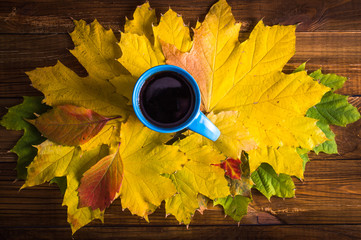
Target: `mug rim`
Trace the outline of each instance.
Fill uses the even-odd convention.
[[[138,79],[135,85],[133,90],[132,101],[134,111],[139,120],[147,127],[155,131],[163,133],[169,133],[176,132],[182,130],[186,128],[197,118],[200,113],[201,95],[199,87],[195,79],[185,70],[177,66],[173,65],[169,65],[165,64],[166,65],[159,65],[151,68],[144,72]],[[170,71],[175,72],[183,76],[191,85],[195,95],[195,102],[193,111],[187,120],[178,126],[170,128],[163,128],[155,125],[148,121],[145,117],[141,111],[140,107],[140,103],[139,99],[141,90],[145,83],[147,79],[156,73],[162,72],[163,71]]]

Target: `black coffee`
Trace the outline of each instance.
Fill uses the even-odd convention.
[[[170,128],[178,126],[187,120],[193,112],[195,103],[195,93],[189,82],[181,75],[175,72],[168,71],[164,71],[155,74],[148,78],[144,84],[140,92],[140,108],[144,116],[148,121],[156,126],[164,128]]]

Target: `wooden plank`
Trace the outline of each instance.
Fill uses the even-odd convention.
[[[37,67],[42,67],[55,65],[58,59],[59,60],[69,66],[81,76],[86,76],[86,72],[78,62],[66,49],[73,48],[72,42],[67,34],[53,34],[49,35],[1,35],[0,38],[0,94],[1,97],[12,97],[40,95],[41,93],[30,86],[30,81],[25,73]]]
[[[359,185],[361,178],[360,172],[361,168],[361,160],[313,160],[306,167],[304,182],[294,179],[296,186],[296,198],[283,200],[279,198],[274,197],[269,201],[262,197],[255,197],[255,201],[250,205],[258,211],[266,211],[271,213],[278,217],[283,223],[290,224],[326,224],[336,223],[341,224],[360,223],[361,217],[361,189]]]
[[[335,239],[350,240],[359,239],[361,229],[361,225],[321,225],[317,226],[303,225],[251,226],[241,226],[240,227],[234,226],[192,226],[188,229],[182,226],[170,226],[134,227],[115,226],[87,227],[74,234],[74,239],[85,239],[89,240],[94,239],[113,239],[117,238],[126,239],[265,239],[269,240],[310,239]],[[16,239],[20,240],[37,239],[51,240],[70,239],[72,238],[70,229],[63,227],[57,228],[53,227],[41,228],[34,228],[8,228],[0,229],[0,238],[5,239]]]
[[[331,126],[336,135],[336,140],[338,147],[339,154],[332,154],[334,155],[324,154],[320,153],[319,155],[312,153],[309,155],[311,159],[315,160],[318,159],[359,159],[361,155],[361,120],[356,122],[345,127]],[[22,135],[22,131],[8,131],[4,128],[0,126],[0,162],[16,162],[17,158],[15,154],[8,152],[15,144]],[[7,112],[6,107],[10,107],[22,102],[22,98],[2,98],[0,101],[0,117]],[[361,97],[350,97],[348,101],[361,111]]]
[[[308,61],[307,64],[307,68],[310,72],[322,68],[324,73],[334,73],[348,78],[343,88],[337,91],[338,93],[348,95],[361,95],[361,45],[359,41],[361,34],[355,32],[351,33],[333,33],[330,32],[326,33],[296,33],[296,53],[286,66],[285,70],[293,71],[295,67],[299,66],[300,62]]]
[[[11,1],[7,1],[0,2],[0,33],[50,33],[69,32],[72,28],[72,24],[71,17],[75,19],[84,19],[89,21],[96,18],[104,25],[117,31],[121,29],[125,21],[124,17],[132,18],[132,14],[136,6],[145,2],[142,0],[129,0],[117,1],[105,0],[93,2],[89,1],[77,1],[70,4],[66,2],[50,0],[24,1],[23,0]],[[235,18],[243,23],[242,30],[249,31],[255,24],[259,20],[263,18],[266,24],[290,24],[303,23],[298,27],[298,31],[324,31],[335,30],[340,31],[361,30],[360,0],[345,1],[341,0],[327,1],[316,0],[312,1],[297,0],[293,1],[284,0],[275,2],[273,1],[262,0],[241,2],[236,0],[228,0]],[[175,0],[159,0],[157,1],[151,1],[151,6],[157,10],[158,15],[167,11],[170,5],[177,12],[184,16],[185,22],[190,22],[193,27],[197,19],[203,19],[210,7],[215,1],[185,0],[181,1]]]
[[[361,160],[315,160],[308,164],[303,183],[295,179],[296,187],[296,198],[283,200],[279,198],[273,197],[270,202],[254,190],[254,200],[251,204],[248,215],[240,222],[244,224],[259,225],[281,224],[361,224],[361,189],[359,185],[361,178]],[[1,163],[0,190],[0,218],[3,227],[25,227],[66,226],[66,210],[61,205],[61,194],[57,188],[46,184],[40,186],[18,191],[23,182],[12,183],[15,176],[15,163]],[[128,210],[122,212],[120,202],[116,200],[114,204],[106,211],[105,220],[106,225],[150,226],[163,225],[179,225],[173,216],[165,217],[164,205],[150,216],[150,224],[136,216],[132,216]],[[204,225],[235,225],[234,221],[229,217],[224,218],[222,210],[217,207],[212,207],[203,214],[196,213],[191,226]],[[100,226],[96,221],[92,226]]]
[[[81,76],[86,76],[86,71],[78,62],[67,50],[74,48],[70,38],[67,34],[52,34],[48,35],[0,35],[0,97],[17,97],[25,95],[39,95],[40,93],[30,86],[30,81],[25,73],[37,67],[42,67],[54,65],[58,59],[66,65],[70,67]],[[296,54],[285,67],[285,72],[291,72],[299,65],[309,59],[307,67],[311,72],[321,67],[326,74],[330,72],[349,77],[349,79],[339,93],[350,95],[361,95],[361,32],[346,32],[342,33],[324,32],[311,32],[307,33],[297,33]],[[245,39],[244,35],[241,39]]]

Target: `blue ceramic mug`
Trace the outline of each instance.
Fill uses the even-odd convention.
[[[197,83],[193,77],[185,70],[176,66],[170,65],[160,65],[150,69],[143,73],[136,83],[133,92],[132,100],[134,110],[137,116],[142,123],[149,128],[155,131],[163,133],[170,133],[179,131],[187,128],[204,136],[215,142],[220,135],[219,129],[200,111],[201,99],[201,94]]]

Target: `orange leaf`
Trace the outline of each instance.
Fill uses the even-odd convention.
[[[56,107],[45,113],[35,120],[27,120],[31,123],[36,126],[39,131],[48,139],[58,144],[74,146],[80,145],[85,143],[98,134],[104,126],[111,118],[104,117],[89,109],[72,105],[62,105]]]
[[[103,158],[97,163],[87,171],[84,174],[78,189],[79,195],[79,207],[90,207],[94,210],[98,208],[102,211],[110,205],[118,196],[119,191],[122,183],[123,177],[123,164],[119,153],[118,151],[115,153],[107,156]]]
[[[233,85],[234,74],[237,63],[235,59],[233,59],[234,51],[239,45],[238,37],[241,24],[236,22],[231,12],[230,6],[224,1],[220,1],[213,5],[209,12],[206,16],[204,21],[198,28],[194,29],[193,46],[189,52],[182,52],[175,46],[164,41],[161,41],[162,49],[167,64],[176,65],[186,70],[194,77],[198,84],[201,92],[201,110],[207,112],[219,110],[214,108],[216,104],[222,97]]]
[[[241,164],[241,160],[237,159],[228,158],[228,159],[219,164],[213,164],[220,167],[225,170],[225,174],[231,178],[232,179],[240,179],[241,177],[241,170],[240,168]]]

